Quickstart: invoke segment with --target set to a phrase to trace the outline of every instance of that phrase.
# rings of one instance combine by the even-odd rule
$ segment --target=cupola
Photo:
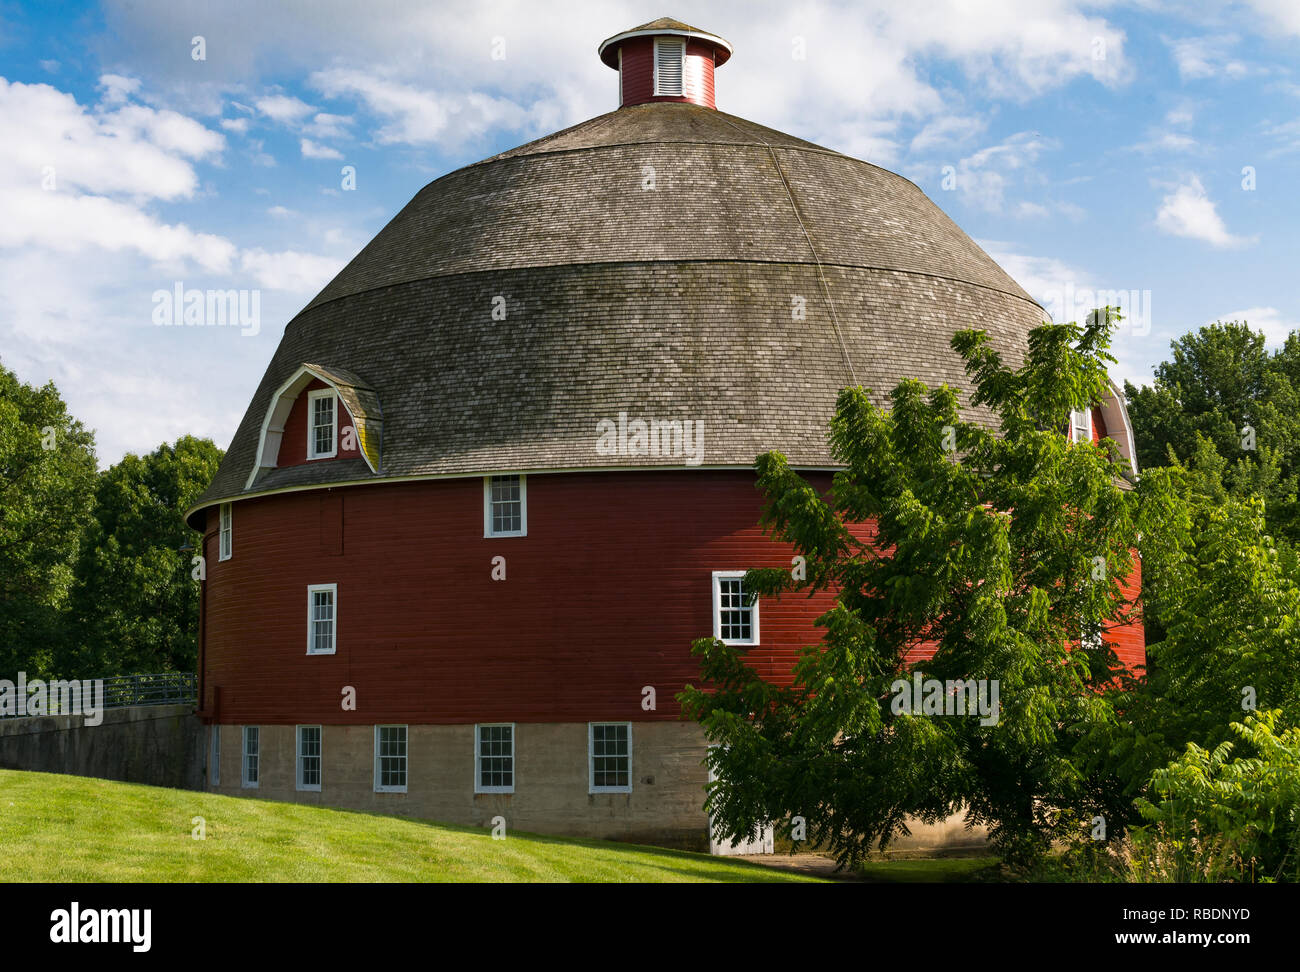
[[[715,109],[714,71],[731,57],[733,47],[725,39],[669,18],[662,18],[614,35],[600,45],[599,54],[604,64],[619,71],[620,108],[652,102],[684,102]]]

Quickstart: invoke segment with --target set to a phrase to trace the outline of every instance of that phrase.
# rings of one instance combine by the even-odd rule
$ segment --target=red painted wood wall
[[[689,102],[716,109],[714,81],[714,46],[695,40],[687,40],[683,84],[684,96],[655,96],[653,79],[654,37],[636,37],[621,43],[621,73],[623,106],[627,106],[651,102]]]
[[[314,379],[298,395],[286,420],[276,466],[291,466],[304,464],[308,462],[330,462],[330,459],[307,460],[307,438],[309,403],[309,392],[330,387],[318,379]],[[336,405],[338,416],[337,458],[359,458],[361,454],[359,448],[359,436],[345,436],[345,429],[353,424],[350,413],[341,399],[336,396]],[[344,448],[345,439],[351,444],[351,448]]]
[[[226,723],[436,723],[678,719],[677,690],[700,679],[689,643],[712,634],[712,571],[790,565],[791,551],[756,528],[762,502],[750,471],[646,472],[534,475],[527,478],[528,537],[483,538],[483,488],[481,478],[380,484],[274,495],[234,504],[233,559],[222,562],[208,548],[204,707],[210,708],[220,688],[219,721]],[[765,598],[760,604],[760,645],[749,650],[749,661],[766,677],[787,681],[799,649],[821,639],[814,620],[834,603],[830,594]],[[307,656],[307,584],[337,583],[337,654]],[[1141,628],[1115,634],[1125,664],[1143,663]],[[342,687],[356,688],[357,710],[341,710]],[[506,557],[506,581],[490,579],[494,556]],[[641,709],[643,686],[656,688],[657,710]],[[216,509],[210,510],[205,545],[215,544]],[[829,475],[809,477],[820,490],[829,487]]]

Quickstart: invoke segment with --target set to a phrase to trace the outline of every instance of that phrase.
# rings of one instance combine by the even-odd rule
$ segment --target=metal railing
[[[81,712],[88,705],[96,703],[94,685],[101,680],[103,684],[103,710],[125,707],[193,703],[197,703],[197,675],[192,673],[165,672],[161,673],[129,675],[80,680],[75,698],[81,705]],[[46,684],[45,715],[74,714],[62,711],[73,697],[70,693],[58,691],[55,686],[59,680],[48,680]],[[16,713],[0,713],[0,718],[18,717]],[[27,680],[28,687],[35,680]],[[88,697],[83,689],[92,693]]]
[[[197,675],[193,673],[168,672],[163,673],[108,677],[104,679],[104,708],[109,709],[131,706],[193,703],[197,701]]]

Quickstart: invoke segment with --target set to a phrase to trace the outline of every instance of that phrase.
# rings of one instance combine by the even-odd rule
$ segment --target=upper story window
[[[407,792],[407,725],[377,725],[375,729],[375,791],[380,792]]]
[[[336,394],[333,389],[320,389],[309,393],[308,430],[308,459],[331,458],[337,455],[337,415]]]
[[[631,723],[589,723],[589,792],[631,792]]]
[[[513,738],[514,724],[509,724],[476,726],[476,764],[475,793],[514,793],[513,765],[514,753]]]
[[[654,68],[654,95],[659,96],[683,96],[684,61],[685,57],[685,42],[680,39],[664,37],[655,39],[654,44],[655,63]]]
[[[260,768],[260,732],[258,726],[244,726],[243,731],[243,758],[242,787],[257,787],[259,782]]]
[[[337,584],[321,584],[308,586],[308,633],[307,654],[334,654],[336,645],[336,618]]]
[[[484,477],[484,533],[484,537],[527,536],[526,490],[526,479],[522,474]]]
[[[1093,427],[1091,409],[1071,410],[1071,438],[1073,442],[1091,442]]]
[[[744,587],[744,571],[714,571],[713,576],[713,619],[714,637],[729,645],[757,645],[759,641],[759,621],[757,600]]]
[[[219,510],[219,560],[224,561],[232,558],[232,504],[225,503],[220,505]]]

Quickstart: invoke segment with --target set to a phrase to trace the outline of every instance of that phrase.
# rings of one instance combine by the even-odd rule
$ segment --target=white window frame
[[[242,726],[241,762],[241,788],[258,788],[260,783],[260,726]],[[250,781],[248,772],[250,755],[249,749],[250,729],[254,733],[257,741],[257,752],[251,755],[257,762],[257,779]]]
[[[517,733],[515,723],[487,723],[474,725],[474,793],[514,793],[517,776],[517,764],[516,753]],[[488,786],[482,784],[482,763],[483,757],[480,730],[486,728],[510,728],[510,762],[511,784],[507,786]]]
[[[215,724],[211,726],[212,734],[210,749],[210,762],[209,785],[214,786],[220,786],[220,725]]]
[[[311,460],[333,458],[338,454],[339,411],[339,401],[335,388],[315,389],[308,393],[307,426],[307,460]],[[316,452],[315,401],[327,397],[333,399],[332,418],[332,449],[328,452]]]
[[[339,602],[337,588],[337,583],[307,585],[307,655],[323,656],[336,654],[338,641],[338,620]],[[314,593],[328,591],[331,595],[332,614],[331,623],[331,647],[329,651],[315,650]]]
[[[233,555],[233,503],[224,503],[219,505],[219,561],[225,561],[231,559]]]
[[[663,38],[655,37],[652,54],[653,60],[653,89],[655,97],[685,97],[685,80],[686,38],[682,37]],[[659,49],[663,42],[679,45],[681,50],[680,90],[673,92],[668,92],[660,90],[660,82],[658,69],[659,63]]]
[[[741,570],[712,571],[713,619],[713,636],[727,645],[744,646],[755,646],[760,644],[759,613],[759,599],[755,598],[750,608],[751,614],[751,638],[747,640],[722,638],[721,580],[726,579],[743,579],[747,571]]]
[[[323,725],[297,725],[295,729],[295,790],[301,791],[321,792],[323,779]],[[318,778],[322,781],[315,784],[308,784],[304,783],[303,765],[305,757],[302,749],[303,729],[315,729],[318,733],[319,752],[314,758],[318,760]]]
[[[1071,442],[1091,442],[1093,431],[1093,420],[1091,407],[1082,410],[1074,409],[1070,414]],[[1080,428],[1085,428],[1084,438],[1080,436]],[[1081,424],[1078,420],[1078,416],[1083,416],[1084,420]]]
[[[588,772],[589,794],[604,793],[631,793],[633,778],[633,734],[631,722],[613,721],[588,722]],[[594,780],[594,728],[597,724],[603,726],[616,725],[627,726],[627,736],[628,784],[624,786],[596,786]]]
[[[484,484],[484,538],[513,537],[527,537],[528,520],[527,515],[527,478],[525,474],[505,473],[485,476],[483,480]],[[520,518],[520,529],[516,531],[493,532],[492,499],[492,480],[497,477],[518,475],[519,480],[521,513]]]
[[[374,785],[374,792],[401,793],[408,793],[407,783],[399,786],[385,786],[381,784],[381,761],[380,746],[381,730],[399,728],[405,730],[405,753],[402,758],[405,771],[405,779],[409,782],[410,741],[409,726],[400,724],[384,724],[374,726],[374,759],[373,763]]]

